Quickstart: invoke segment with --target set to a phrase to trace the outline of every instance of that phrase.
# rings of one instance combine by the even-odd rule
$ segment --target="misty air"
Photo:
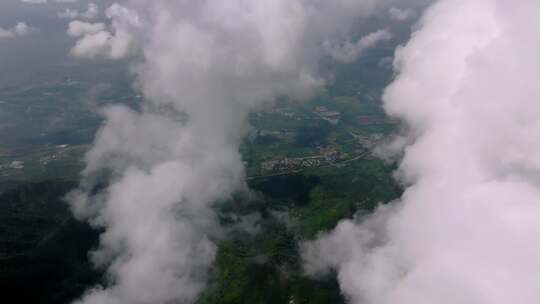
[[[0,269],[0,289],[8,302],[55,304],[469,304],[540,304],[540,244],[540,145],[540,89],[533,74],[540,69],[540,2],[533,0],[93,0],[2,0],[0,7]]]

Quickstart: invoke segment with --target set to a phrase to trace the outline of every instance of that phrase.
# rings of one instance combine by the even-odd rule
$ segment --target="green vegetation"
[[[82,159],[103,119],[99,111],[100,107],[112,102],[125,104],[135,107],[139,99],[132,90],[128,81],[117,79],[119,71],[114,71],[103,70],[103,79],[89,79],[81,76],[79,82],[66,77],[36,85],[0,88],[0,159],[0,183],[11,181],[43,181],[54,179],[76,180],[83,166]],[[114,88],[109,84],[98,82],[110,78],[115,80]]]
[[[62,200],[63,195],[73,187],[73,183],[58,181],[51,181],[42,183],[31,183],[6,192],[0,196],[0,283],[4,298],[15,299],[21,303],[67,303],[80,295],[86,287],[100,282],[102,274],[92,268],[87,255],[89,250],[97,245],[98,233],[88,226],[73,219],[66,205]]]
[[[317,233],[331,229],[342,219],[353,216],[359,210],[371,211],[377,203],[387,201],[399,195],[399,188],[389,176],[393,168],[379,161],[358,160],[342,168],[318,168],[305,173],[257,179],[250,181],[251,188],[259,194],[250,200],[243,197],[215,206],[228,233],[218,244],[218,254],[210,276],[209,288],[200,296],[198,304],[225,303],[344,303],[334,275],[315,279],[308,278],[303,275],[298,243],[314,237]],[[86,287],[100,282],[103,274],[93,269],[87,258],[87,252],[96,245],[98,233],[86,225],[72,219],[62,198],[75,183],[57,181],[28,184],[6,192],[0,196],[0,285],[9,287],[10,294],[22,294],[24,302],[47,303],[65,303],[81,294]],[[254,220],[250,227],[238,225],[242,218],[255,214]]]
[[[371,156],[370,149],[378,143],[376,139],[395,130],[396,123],[385,116],[380,101],[381,90],[392,76],[389,70],[377,69],[378,59],[389,54],[384,50],[379,54],[370,54],[360,64],[335,67],[336,83],[309,102],[301,103],[283,99],[267,110],[248,117],[254,130],[241,146],[241,153],[245,162],[249,185],[254,194],[248,197],[239,194],[235,199],[215,206],[226,234],[217,241],[218,250],[208,287],[198,300],[198,304],[282,303],[295,304],[337,304],[346,302],[339,290],[335,274],[316,279],[304,277],[298,244],[334,228],[340,220],[353,217],[357,212],[370,213],[378,204],[389,202],[399,196],[401,190],[392,177],[395,167]],[[79,296],[86,288],[102,281],[103,273],[92,268],[87,253],[97,245],[99,232],[73,219],[61,197],[74,186],[83,165],[82,158],[102,120],[96,110],[101,105],[119,101],[136,108],[138,97],[129,88],[129,83],[115,81],[115,86],[91,87],[88,83],[62,80],[38,87],[0,89],[0,138],[4,144],[0,147],[0,286],[23,303],[66,303]]]
[[[246,201],[241,199],[219,206],[220,214],[224,219],[223,224],[232,228],[229,237],[219,243],[219,248],[209,287],[199,300],[197,304],[252,303],[344,303],[334,275],[330,275],[324,278],[310,279],[303,275],[298,245],[301,241],[311,239],[321,232],[330,230],[342,219],[352,217],[357,211],[370,212],[380,203],[392,200],[400,195],[400,188],[390,176],[394,168],[380,161],[370,160],[358,160],[338,169],[334,168],[313,169],[305,174],[294,174],[251,180],[250,187],[261,194],[256,200]],[[238,215],[256,214],[261,215],[251,229],[252,234],[234,228],[238,221],[230,220]]]
[[[387,118],[380,106],[380,89],[391,75],[384,71],[367,80],[368,74],[361,68],[352,69],[344,67],[345,79],[309,103],[298,103],[282,100],[273,109],[251,117],[250,121],[259,132],[242,146],[241,151],[246,162],[250,188],[259,195],[254,199],[240,198],[217,206],[223,225],[231,230],[227,238],[219,242],[217,258],[212,272],[210,285],[200,298],[197,304],[251,303],[304,303],[333,304],[346,302],[341,294],[334,274],[314,279],[303,275],[299,247],[300,242],[314,238],[321,232],[332,230],[342,219],[351,218],[356,214],[372,212],[378,204],[390,202],[401,195],[401,189],[392,176],[396,166],[371,157],[369,150],[377,143],[376,138],[395,130],[395,123]],[[330,159],[311,166],[285,165],[276,170],[265,169],[268,163],[281,161],[296,164],[297,158],[337,155],[336,160]],[[249,227],[237,228],[241,223],[239,216],[255,215],[256,221]],[[360,84],[363,80],[372,84],[371,90]],[[367,65],[377,65],[376,60],[372,58]]]

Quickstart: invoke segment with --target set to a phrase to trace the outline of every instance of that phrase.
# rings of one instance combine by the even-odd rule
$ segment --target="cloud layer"
[[[94,146],[87,156],[87,164],[80,190],[70,196],[75,214],[105,229],[99,250],[93,254],[94,261],[108,269],[111,284],[88,291],[79,303],[191,303],[205,285],[205,275],[213,260],[215,249],[213,239],[220,236],[212,206],[217,201],[229,198],[232,193],[244,190],[244,170],[238,148],[247,128],[247,114],[283,95],[301,99],[309,97],[325,84],[325,77],[319,73],[318,62],[329,53],[323,46],[324,41],[348,41],[351,28],[357,20],[372,13],[377,2],[369,0],[266,0],[254,1],[232,0],[210,0],[155,1],[131,0],[124,6],[114,5],[106,11],[110,25],[73,21],[67,33],[79,39],[71,53],[77,57],[133,58],[138,88],[144,93],[145,101],[139,112],[118,105],[104,110],[107,121],[97,135]],[[111,177],[110,186],[96,194],[96,182],[103,171]]]
[[[343,222],[332,232],[314,242],[303,244],[308,273],[316,274],[332,268],[337,270],[342,289],[353,303],[420,303],[461,304],[540,303],[540,270],[538,236],[540,232],[540,139],[536,136],[540,131],[540,90],[535,76],[540,69],[540,21],[535,14],[540,10],[540,2],[533,0],[514,2],[499,0],[440,0],[427,11],[409,43],[397,52],[395,68],[398,73],[396,80],[387,88],[384,98],[386,111],[392,116],[402,119],[409,127],[412,144],[406,147],[399,174],[407,188],[402,198],[391,206],[383,207],[372,216]]]

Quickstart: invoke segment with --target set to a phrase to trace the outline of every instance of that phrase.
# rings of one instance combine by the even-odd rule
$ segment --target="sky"
[[[109,5],[110,1],[92,1],[80,0],[76,3],[61,3],[51,2],[42,4],[24,3],[19,0],[1,0],[0,6],[0,53],[0,88],[13,85],[35,85],[47,81],[47,77],[56,79],[66,77],[62,67],[69,66],[83,66],[89,63],[76,60],[69,56],[69,51],[73,43],[72,39],[65,33],[70,19],[58,17],[58,13],[68,9],[86,12],[88,3],[96,3],[99,7],[104,8]],[[9,38],[2,38],[1,31],[10,31],[19,23],[24,23],[32,30],[24,35],[16,34]],[[105,19],[101,8],[100,13],[94,20]]]

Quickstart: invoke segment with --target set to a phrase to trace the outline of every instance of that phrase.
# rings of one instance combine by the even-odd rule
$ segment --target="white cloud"
[[[86,34],[83,39],[80,39],[72,49],[71,54],[76,57],[85,58],[95,58],[103,55],[104,54],[109,54],[111,46],[110,45],[111,41],[113,38],[109,32],[101,31],[96,33],[90,34]]]
[[[38,4],[43,4],[47,3],[47,0],[21,0],[19,1],[23,3]]]
[[[111,45],[113,42],[114,37],[106,29],[106,25],[103,23],[89,23],[76,20],[71,22],[70,23],[67,32],[70,37],[77,38],[82,37],[71,50],[71,54],[76,57],[87,58],[93,58],[107,54],[112,57],[111,51]]]
[[[540,233],[540,139],[534,135],[540,133],[540,88],[537,84],[537,73],[540,69],[540,20],[537,16],[540,6],[537,0],[524,0],[519,3],[501,0],[440,0],[427,11],[410,41],[396,53],[396,79],[386,90],[384,98],[386,112],[402,120],[409,126],[411,144],[405,149],[400,171],[406,190],[399,202],[378,211],[371,217],[343,222],[332,232],[311,243],[304,244],[304,256],[307,262],[307,270],[314,273],[330,268],[337,270],[341,288],[351,303],[407,304],[416,303],[467,304],[539,303],[540,246],[537,240]]]
[[[409,19],[413,17],[415,13],[414,10],[408,8],[404,9],[399,8],[395,7],[391,7],[389,10],[389,14],[392,19],[399,21],[404,21]]]
[[[72,206],[78,216],[88,218],[105,229],[99,249],[93,259],[102,265],[111,265],[108,270],[113,282],[107,289],[91,289],[79,303],[191,303],[205,286],[207,273],[215,255],[215,230],[219,228],[212,206],[216,201],[230,198],[231,194],[245,189],[244,173],[239,146],[248,129],[248,114],[281,96],[297,99],[311,97],[325,82],[325,75],[320,75],[318,63],[327,55],[322,42],[340,37],[347,41],[354,23],[372,12],[378,1],[336,0],[261,0],[257,1],[229,0],[202,1],[134,0],[107,9],[111,23],[105,30],[77,31],[83,35],[71,52],[78,56],[116,58],[128,53],[136,58],[137,87],[144,93],[145,100],[140,113],[121,106],[106,109],[107,122],[96,137],[94,146],[87,156],[87,165],[80,191],[72,194]],[[109,188],[96,197],[92,195],[94,177],[104,169],[112,171],[114,177]],[[113,46],[120,41],[126,41],[123,48]]]
[[[81,11],[75,9],[67,8],[63,11],[57,13],[58,18],[73,19],[79,18],[86,19],[94,19],[98,17],[99,15],[99,8],[97,4],[93,3],[89,3],[86,11],[82,12],[79,12]]]
[[[48,0],[21,0],[19,1],[23,3],[38,4],[44,4],[48,3]],[[76,3],[80,0],[54,0],[54,2],[59,3]]]
[[[79,17],[80,13],[78,10],[69,8],[64,9],[66,10],[57,13],[57,15],[59,18],[66,19],[74,19]]]
[[[6,29],[0,28],[0,39],[5,38],[10,38],[26,36],[35,33],[39,31],[37,28],[30,26],[25,23],[21,22],[18,22],[15,26],[9,29]]]
[[[14,35],[11,31],[6,29],[0,28],[0,39],[5,38],[12,38]]]
[[[350,63],[356,60],[366,51],[377,46],[381,42],[390,40],[393,36],[389,30],[383,29],[371,33],[363,37],[356,42],[353,43],[349,41],[344,42],[340,45],[335,45],[328,41],[325,41],[324,46],[326,50],[334,60],[343,63]]]
[[[36,29],[22,22],[20,22],[16,24],[16,25],[12,30],[16,36],[26,36],[36,31]]]
[[[102,57],[112,59],[118,59],[126,57],[134,51],[133,39],[129,31],[133,28],[138,28],[141,26],[139,18],[136,12],[114,3],[106,12],[107,18],[111,19],[112,23],[109,28],[102,23],[87,23],[76,20],[71,22],[68,29],[68,34],[72,37],[80,37],[70,52],[72,56],[80,58],[93,58]]]
[[[99,32],[105,31],[106,27],[107,26],[103,23],[92,23],[84,22],[77,20],[70,22],[68,28],[67,32],[70,37],[78,38],[86,35],[90,35],[95,34]]]

